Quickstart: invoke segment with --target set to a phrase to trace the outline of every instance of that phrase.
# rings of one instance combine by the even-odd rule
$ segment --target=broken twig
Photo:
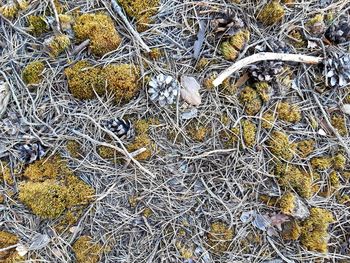
[[[132,34],[137,40],[145,51],[149,53],[151,51],[149,47],[147,45],[142,39],[137,31],[133,28],[129,22],[127,17],[124,14],[121,8],[117,2],[116,0],[111,0],[111,5],[113,10],[118,14]]]
[[[213,82],[213,84],[215,87],[220,85],[225,79],[235,72],[248,65],[261,61],[267,61],[274,60],[287,61],[304,63],[311,64],[317,64],[322,62],[323,58],[321,57],[310,56],[297,54],[274,53],[271,52],[261,52],[263,53],[258,53],[245,58],[238,61],[228,68],[221,73],[219,75]]]

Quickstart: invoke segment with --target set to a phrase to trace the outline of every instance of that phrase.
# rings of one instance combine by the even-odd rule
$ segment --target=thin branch
[[[52,7],[52,11],[53,10],[56,23],[56,28],[55,28],[57,32],[57,33],[61,33],[61,29],[59,17],[58,12],[55,5],[54,0],[50,0],[50,3]]]
[[[124,14],[121,8],[117,2],[116,0],[111,0],[111,5],[113,10],[118,14],[125,24],[129,30],[136,39],[140,44],[143,49],[147,52],[151,52],[150,48],[147,45],[142,39],[139,33],[133,28],[129,22],[127,17]]]
[[[258,53],[245,58],[240,60],[225,70],[221,73],[219,75],[213,82],[213,86],[218,86],[227,78],[235,72],[239,70],[248,65],[261,61],[269,61],[274,60],[287,61],[303,63],[312,64],[317,64],[322,62],[323,58],[321,57],[310,56],[298,54],[272,53],[274,52],[261,52],[263,53]]]

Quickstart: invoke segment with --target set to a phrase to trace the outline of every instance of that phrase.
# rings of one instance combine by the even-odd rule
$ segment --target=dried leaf
[[[252,211],[243,212],[240,218],[240,219],[243,223],[247,223],[252,219],[255,214],[255,211],[254,211],[250,210]]]
[[[199,92],[200,86],[198,82],[195,78],[186,76],[182,76],[181,78],[181,82],[182,88],[180,91],[181,96],[183,100],[184,100],[191,105],[197,106],[201,104],[201,97]]]
[[[198,110],[195,108],[193,108],[189,111],[185,112],[181,114],[181,119],[183,120],[187,120],[197,117],[198,113]]]
[[[201,49],[203,45],[205,38],[206,30],[205,26],[205,22],[201,20],[200,22],[199,20],[199,30],[197,34],[197,39],[194,44],[194,52],[193,57],[196,59],[198,59],[200,54]]]
[[[342,107],[342,111],[346,114],[350,115],[350,104],[344,104]]]
[[[50,241],[49,235],[43,234],[38,233],[32,238],[31,243],[29,247],[29,250],[39,250],[47,246]]]
[[[260,215],[261,214],[256,214],[253,221],[252,220],[252,225],[259,229],[263,231],[266,231],[268,227],[269,227],[271,223],[270,219],[266,216]]]
[[[16,250],[21,257],[25,256],[28,252],[29,251],[27,247],[25,245],[19,244],[16,248]]]
[[[6,110],[10,99],[10,92],[9,85],[7,83],[3,82],[1,83],[0,84],[0,119]]]
[[[276,226],[279,231],[282,231],[282,224],[288,221],[289,221],[289,217],[287,215],[281,214],[277,214],[270,217],[270,225],[272,226]]]

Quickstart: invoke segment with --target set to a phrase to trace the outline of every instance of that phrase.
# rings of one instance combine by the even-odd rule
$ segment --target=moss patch
[[[6,248],[10,246],[16,245],[19,241],[19,238],[15,235],[11,233],[4,231],[0,231],[0,250]],[[11,260],[14,259],[17,255],[15,248],[11,248],[13,249],[10,249],[0,252],[0,262],[8,263],[13,262],[15,262]]]
[[[89,236],[80,236],[75,242],[72,247],[76,257],[77,263],[95,263],[99,262],[103,252],[102,246],[99,244],[95,242],[93,242],[93,239]]]
[[[160,6],[160,1],[158,0],[118,0],[119,4],[123,7],[126,13],[130,16],[136,19],[137,23],[138,30],[141,31],[145,31],[150,23],[152,22],[152,17],[156,14],[159,4]]]
[[[75,140],[69,140],[66,145],[67,150],[71,157],[76,158],[78,158],[77,159],[81,157],[83,153],[83,150],[79,142]]]
[[[243,120],[242,123],[242,135],[245,145],[249,147],[253,147],[255,145],[256,141],[256,136],[257,128],[255,124],[249,120]]]
[[[301,234],[302,229],[301,228],[296,220],[292,220],[283,224],[282,229],[282,238],[286,240],[298,240]]]
[[[43,77],[42,74],[45,68],[45,66],[43,62],[39,61],[34,61],[30,63],[23,69],[22,73],[22,77],[23,81],[27,84],[38,84],[42,81]]]
[[[49,27],[46,21],[44,16],[40,16],[32,15],[30,16],[28,16],[28,25],[30,33],[31,33],[35,36],[39,36],[45,33],[49,32]]]
[[[245,112],[249,115],[254,115],[259,112],[262,106],[262,101],[257,91],[254,89],[248,86],[246,86],[241,92],[239,96],[239,98],[240,102],[244,105],[245,109]]]
[[[261,124],[262,128],[267,129],[269,129],[273,128],[273,125],[275,121],[275,117],[273,113],[274,112],[268,111],[266,112],[264,112],[262,116],[262,122]]]
[[[278,1],[274,0],[264,6],[263,8],[259,13],[257,17],[257,19],[261,22],[266,25],[272,25],[282,20],[285,14],[285,12],[283,7]]]
[[[341,114],[335,113],[336,114],[332,114],[331,119],[331,123],[333,126],[338,132],[341,136],[347,136],[348,133],[346,125],[346,121],[345,117]]]
[[[11,170],[10,165],[4,162],[0,162],[0,183],[4,182],[4,183],[8,185],[13,186],[15,181],[14,180]]]
[[[232,61],[236,59],[238,57],[239,53],[249,41],[250,37],[250,32],[247,30],[240,30],[229,38],[228,40],[221,43],[220,50],[225,59],[228,60]]]
[[[287,102],[279,102],[277,106],[277,115],[279,119],[284,121],[292,123],[296,123],[300,121],[302,116],[301,117],[301,112],[299,107],[297,105],[293,105]]]
[[[313,157],[315,158],[311,159],[311,164],[312,168],[319,170],[325,170],[331,168],[332,164],[332,158],[330,157]]]
[[[306,140],[302,140],[297,142],[296,145],[296,150],[297,156],[298,154],[301,158],[305,158],[308,156],[314,151],[315,147],[315,142],[313,139],[310,139]]]
[[[287,192],[283,194],[283,195],[279,201],[279,206],[281,210],[282,213],[288,215],[292,215],[295,208],[296,197],[295,196],[292,192]]]
[[[222,253],[228,251],[230,245],[233,239],[234,234],[234,230],[231,228],[226,224],[222,222],[215,222],[210,225],[210,230],[207,235],[207,241],[210,250],[216,253]]]
[[[282,132],[275,131],[271,133],[271,138],[267,141],[267,145],[268,145],[271,152],[273,154],[277,157],[281,159],[288,160],[288,161],[292,159],[294,154],[294,150],[295,150],[293,145],[289,140],[287,134],[286,134]]]
[[[302,225],[302,231],[300,239],[302,245],[307,249],[311,251],[317,251],[325,254],[328,250],[327,246],[328,240],[328,235],[327,230],[330,223],[334,222],[333,214],[327,210],[319,208],[310,208],[310,217],[305,220]]]
[[[71,42],[68,36],[63,34],[59,34],[61,35],[54,36],[46,40],[45,43],[52,57],[57,57],[67,49],[68,49],[71,43]]]
[[[81,42],[87,39],[90,39],[90,48],[92,53],[97,56],[102,56],[107,53],[117,49],[121,42],[121,38],[116,30],[113,22],[109,16],[103,13],[99,13],[95,14],[84,14],[78,17],[73,27],[78,42]]]
[[[208,129],[208,127],[203,125],[190,125],[190,126],[187,130],[188,133],[191,138],[196,141],[203,142],[206,138],[209,132]]]

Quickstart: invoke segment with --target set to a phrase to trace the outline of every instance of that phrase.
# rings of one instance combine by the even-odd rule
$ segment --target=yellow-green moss
[[[307,21],[305,25],[309,32],[314,35],[318,35],[322,33],[324,33],[323,32],[325,28],[324,17],[322,14],[318,14],[314,16],[314,17]]]
[[[155,146],[148,134],[139,134],[141,135],[137,135],[132,143],[128,145],[127,150],[130,152],[132,152],[140,149],[144,147],[146,148],[146,150],[136,156],[135,157],[136,160],[145,160],[150,158],[155,147]]]
[[[89,62],[84,60],[77,62],[74,66],[70,67],[65,70],[65,74],[68,80],[68,85],[69,89],[73,96],[77,98],[82,100],[91,99],[95,98],[95,91],[99,95],[103,95],[104,92],[105,80],[101,71],[101,68],[97,67],[93,67]]]
[[[223,56],[226,60],[233,61],[238,57],[239,53],[229,42],[230,41],[226,41],[221,43],[220,50]]]
[[[203,87],[208,90],[212,90],[214,87],[213,82],[217,76],[218,75],[213,73],[211,74],[203,80]]]
[[[61,34],[60,35],[54,36],[50,38],[45,41],[47,47],[49,51],[51,56],[56,57],[58,56],[67,49],[68,49],[71,43],[70,39],[67,35]]]
[[[257,91],[254,89],[248,86],[246,86],[241,92],[239,96],[239,98],[240,102],[244,105],[245,109],[245,112],[249,115],[254,115],[259,112],[262,106],[262,102],[260,97]]]
[[[223,93],[231,96],[237,93],[237,87],[235,83],[233,82],[232,82],[231,78],[228,78],[224,80],[220,86],[219,84],[220,89]]]
[[[39,61],[34,61],[30,63],[23,69],[22,73],[22,77],[23,81],[27,84],[38,84],[42,81],[43,77],[42,74],[45,68],[45,66],[43,62]]]
[[[258,82],[254,84],[255,88],[257,92],[261,98],[263,102],[268,102],[270,99],[270,94],[271,86],[266,82]]]
[[[61,28],[64,31],[70,30],[71,29],[74,22],[74,20],[73,16],[68,15],[64,14],[59,14],[58,17],[60,22]]]
[[[80,158],[82,156],[83,152],[82,153],[82,148],[79,142],[75,140],[69,140],[66,145],[67,150],[71,157],[76,158]]]
[[[231,148],[235,145],[239,138],[240,134],[240,128],[241,127],[237,126],[227,130],[229,129],[225,129],[220,132],[219,136],[223,143],[226,149],[227,148]]]
[[[339,114],[336,113],[331,116],[331,123],[333,126],[338,132],[341,136],[347,136],[348,132],[347,130],[345,117],[343,115]]]
[[[314,151],[315,147],[315,142],[313,139],[310,139],[306,140],[302,140],[297,142],[296,145],[296,152],[301,158],[305,158],[311,154]]]
[[[276,197],[263,194],[261,195],[259,195],[259,201],[261,201],[262,202],[268,206],[275,206],[278,202],[277,198]]]
[[[5,200],[5,196],[1,193],[0,194],[0,204],[3,204]]]
[[[343,170],[345,168],[347,159],[346,159],[345,155],[339,152],[340,153],[338,153],[334,156],[332,160],[333,162],[333,168],[337,170]]]
[[[22,9],[23,10],[27,9],[29,4],[27,0],[16,0],[18,1],[7,3],[9,4],[4,4],[0,6],[0,12],[4,17],[8,19],[12,19],[16,17],[19,13]]]
[[[331,188],[335,189],[339,188],[340,184],[340,180],[339,176],[336,171],[332,171],[329,175],[329,181]]]
[[[282,213],[288,215],[292,215],[294,210],[295,210],[295,205],[296,199],[295,195],[291,192],[287,192],[283,194],[283,195],[279,201],[279,206],[281,210]]]
[[[264,6],[263,8],[259,13],[257,17],[257,19],[261,22],[266,25],[272,25],[282,20],[285,14],[285,12],[283,7],[278,1],[274,0]]]
[[[243,120],[242,123],[242,135],[244,142],[246,146],[251,147],[255,145],[256,141],[256,135],[257,129],[256,125],[252,122],[248,120]]]
[[[49,32],[49,27],[46,21],[44,16],[30,15],[32,16],[28,16],[28,21],[29,31],[35,36],[39,36],[47,32]]]
[[[4,183],[8,185],[13,186],[15,181],[14,180],[11,170],[10,165],[5,163],[6,162],[0,162],[0,183],[4,182]]]
[[[268,111],[264,113],[263,112],[262,118],[262,122],[261,124],[262,128],[266,129],[270,129],[273,128],[273,125],[275,121],[275,117],[273,113],[274,112]]]
[[[92,238],[89,236],[80,236],[75,242],[72,247],[76,257],[77,263],[97,263],[100,261],[103,251],[103,250],[102,246],[98,243],[94,242]]]
[[[116,150],[107,146],[99,146],[97,149],[98,154],[104,159],[112,159],[117,156],[117,154]]]
[[[237,51],[241,51],[244,47],[249,41],[250,37],[250,33],[248,30],[244,29],[245,30],[241,30],[236,33],[229,38],[229,42]]]
[[[183,259],[188,260],[194,257],[194,250],[193,245],[189,245],[179,240],[177,241],[176,241],[175,245],[178,250],[180,254]]]
[[[330,157],[313,157],[310,162],[312,167],[313,168],[319,170],[325,170],[331,168],[332,164],[332,158]]]
[[[282,238],[286,240],[298,240],[301,234],[301,232],[302,230],[297,221],[292,219],[293,220],[284,223],[282,227]]]
[[[118,64],[116,65],[109,65],[103,69],[103,73],[107,84],[107,90],[114,95],[115,100],[117,103],[121,102],[127,102],[137,95],[141,88],[139,80],[141,76],[139,68],[132,64]]]
[[[78,17],[73,27],[74,33],[75,31],[77,41],[80,42],[90,39],[90,43],[89,45],[92,53],[97,56],[102,56],[107,53],[117,49],[121,42],[121,38],[116,30],[113,22],[109,16],[103,13],[99,13],[95,14],[84,14]]]
[[[277,106],[277,115],[279,119],[284,121],[292,123],[296,123],[300,121],[302,116],[301,117],[301,112],[299,107],[297,105],[293,105],[287,102],[279,102]]]
[[[329,224],[334,222],[333,214],[327,210],[320,208],[310,208],[310,216],[302,224],[302,231],[300,239],[302,245],[307,249],[311,251],[315,251],[325,253],[328,251],[327,245],[328,247],[328,242],[329,236],[327,232]]]
[[[159,60],[164,55],[161,49],[159,48],[152,48],[150,52],[148,54],[149,57],[154,60]]]
[[[312,176],[304,171],[303,171],[296,166],[294,165],[287,165],[279,163],[275,167],[275,175],[277,176],[279,184],[283,187],[287,189],[291,187],[293,189],[301,196],[305,198],[310,198],[312,194]]]
[[[231,228],[226,224],[222,222],[215,222],[210,225],[210,230],[207,234],[207,242],[210,250],[216,253],[222,253],[228,251],[229,248],[234,236],[234,230]]]
[[[191,138],[196,141],[203,142],[206,138],[208,134],[208,127],[207,127],[203,125],[190,125],[190,126],[187,130],[188,133]]]
[[[15,245],[19,242],[19,238],[15,235],[11,233],[4,231],[0,231],[0,250]],[[11,249],[5,250],[0,252],[0,262],[9,263],[13,262],[11,260],[17,253],[14,247]]]
[[[201,58],[197,63],[195,67],[195,69],[199,72],[203,71],[205,69],[210,65],[211,62],[212,61],[207,58]]]
[[[294,148],[293,144],[289,141],[288,136],[288,135],[282,132],[275,131],[271,133],[271,138],[267,141],[267,145],[268,145],[271,152],[273,154],[277,157],[288,161],[292,159],[294,154]]]
[[[118,1],[125,11],[129,16],[135,18],[137,23],[137,27],[139,31],[145,31],[150,23],[152,22],[152,18],[156,13],[160,4],[160,0],[120,0]]]

